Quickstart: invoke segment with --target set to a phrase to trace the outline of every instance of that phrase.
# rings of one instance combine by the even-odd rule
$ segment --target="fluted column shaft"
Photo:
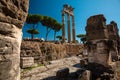
[[[74,16],[73,14],[72,19],[72,37],[74,44],[76,42],[76,38],[75,29]]]
[[[64,13],[62,13],[62,42],[65,43],[65,20]]]
[[[71,37],[70,24],[70,16],[71,15],[67,14],[68,18],[68,43],[72,42],[71,41]]]

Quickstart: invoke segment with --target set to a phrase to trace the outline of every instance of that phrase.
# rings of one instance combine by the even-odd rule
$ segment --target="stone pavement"
[[[57,79],[56,78],[56,72],[60,70],[65,68],[69,68],[70,75],[71,74],[73,75],[70,76],[74,75],[72,73],[73,73],[77,71],[77,70],[81,68],[80,67],[79,62],[80,64],[80,58],[78,57],[73,56],[73,57],[61,59],[60,60],[50,61],[50,65],[49,65],[38,67],[28,71],[22,71],[21,73],[21,77],[22,79],[20,80],[59,80]],[[73,79],[66,79],[69,80],[73,80]],[[77,80],[75,78],[74,80]]]

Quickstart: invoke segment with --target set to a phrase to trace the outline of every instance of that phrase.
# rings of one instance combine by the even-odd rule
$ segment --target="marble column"
[[[65,43],[65,20],[64,13],[62,13],[62,43]]]
[[[67,14],[68,18],[68,43],[72,42],[71,41],[71,36],[70,23],[70,16],[71,15]]]
[[[72,19],[72,35],[73,43],[77,42],[76,41],[76,38],[75,29],[74,16],[73,14]]]

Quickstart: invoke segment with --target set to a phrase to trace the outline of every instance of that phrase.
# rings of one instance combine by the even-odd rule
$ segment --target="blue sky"
[[[48,16],[52,17],[58,21],[58,22],[62,23],[61,9],[62,10],[63,9],[63,5],[66,4],[70,5],[75,8],[74,11],[75,21],[76,35],[79,34],[83,34],[87,33],[85,31],[86,22],[89,17],[95,15],[100,14],[104,14],[105,18],[106,16],[107,22],[105,23],[109,24],[110,22],[110,21],[114,20],[118,25],[119,30],[120,28],[120,0],[30,0],[29,11],[30,14],[39,14]],[[40,32],[40,34],[35,36],[35,37],[44,38],[45,38],[46,28],[40,24],[39,23],[38,29]],[[23,37],[30,37],[30,34],[26,33],[26,30],[30,28],[26,25],[24,25],[23,32]],[[48,36],[48,40],[53,40],[53,32],[52,30]],[[56,34],[58,35],[62,35],[61,31]],[[67,29],[67,24],[66,27]],[[67,36],[67,31],[66,34]],[[119,33],[120,35],[120,32]]]

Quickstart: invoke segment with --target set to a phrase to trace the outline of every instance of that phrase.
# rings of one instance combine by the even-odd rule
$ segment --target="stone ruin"
[[[68,24],[67,23],[68,26],[68,43],[72,43],[70,42],[76,43],[76,39],[75,28],[74,13],[73,10],[74,12],[74,8],[73,8],[67,4],[66,3],[63,7],[62,14],[62,42],[65,43],[65,38],[66,40],[65,35],[66,35],[65,26],[65,14],[67,14],[68,22],[67,20]],[[71,25],[70,21],[70,17],[72,17],[72,39],[73,39],[71,42],[71,30],[70,23]]]
[[[23,24],[25,21],[27,15],[28,9],[29,0],[0,0],[0,80],[20,80],[20,49],[22,37],[22,28]]]
[[[100,14],[100,15],[91,16],[89,19],[88,17],[86,29],[87,41],[86,46],[87,44],[88,58],[88,65],[87,69],[91,71],[91,80],[103,79],[106,80],[114,80],[112,79],[116,76],[114,76],[115,72],[114,74],[114,69],[112,68],[116,68],[116,62],[119,61],[120,49],[119,51],[120,47],[119,45],[120,43],[118,31],[117,23],[116,23],[113,21],[111,21],[111,23],[107,25],[106,24],[106,20],[104,16],[105,15]],[[106,76],[107,76],[109,77],[107,78],[102,78]],[[104,75],[107,74],[109,75]]]

